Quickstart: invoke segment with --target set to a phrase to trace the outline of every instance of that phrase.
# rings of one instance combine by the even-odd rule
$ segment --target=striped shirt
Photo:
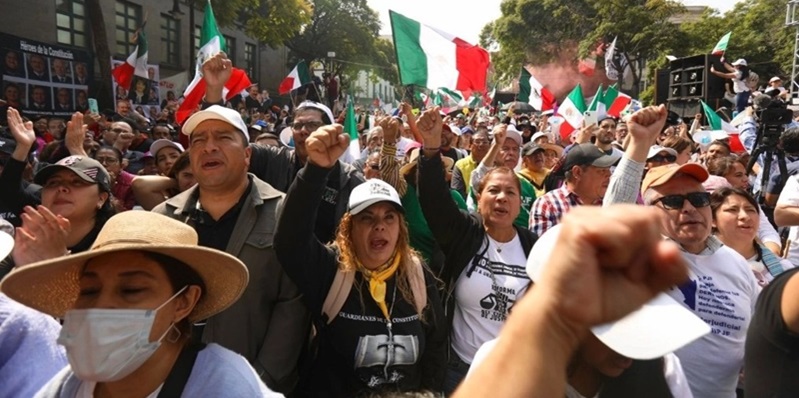
[[[549,229],[558,224],[562,216],[572,208],[583,204],[582,200],[564,184],[559,188],[549,192],[534,201],[530,215],[529,228],[533,232],[540,236]]]

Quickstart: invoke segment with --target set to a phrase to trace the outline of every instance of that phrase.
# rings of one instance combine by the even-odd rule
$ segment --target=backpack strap
[[[336,317],[346,301],[348,297],[354,281],[355,275],[355,271],[345,271],[338,268],[331,286],[322,307],[322,314],[324,322],[329,325]]]
[[[202,343],[188,343],[181,351],[176,361],[166,379],[157,397],[159,398],[180,397],[185,387],[190,376],[198,354],[206,345]]]
[[[408,275],[408,280],[412,293],[413,293],[414,303],[418,313],[422,313],[427,304],[427,292],[423,267],[418,257],[414,256],[412,258],[412,265],[409,270]]]

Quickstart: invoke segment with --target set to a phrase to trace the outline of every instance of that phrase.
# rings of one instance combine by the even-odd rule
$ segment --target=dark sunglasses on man
[[[663,208],[667,210],[678,210],[682,209],[686,200],[695,208],[702,208],[710,205],[710,193],[706,192],[693,192],[683,195],[667,195],[656,200],[651,204],[661,203]]]
[[[652,162],[663,163],[672,163],[676,162],[676,156],[671,154],[663,155],[658,154],[648,159],[648,160]]]

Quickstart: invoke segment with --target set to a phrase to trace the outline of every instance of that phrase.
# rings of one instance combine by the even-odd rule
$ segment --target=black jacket
[[[457,280],[473,257],[477,254],[484,242],[486,234],[482,217],[478,214],[461,211],[451,199],[448,185],[444,177],[444,173],[440,157],[435,157],[428,159],[424,156],[419,156],[418,165],[419,174],[418,181],[418,193],[421,206],[430,228],[446,258],[444,266],[439,276],[446,286],[442,295],[444,299],[448,317],[451,321],[454,298],[452,294]],[[529,230],[514,225],[525,253],[529,254],[537,238],[535,234]]]
[[[330,170],[308,164],[302,170],[289,188],[277,226],[274,245],[279,260],[286,272],[296,283],[303,295],[303,299],[318,329],[318,350],[305,380],[300,380],[301,394],[315,397],[351,397],[360,392],[375,389],[410,391],[425,389],[441,391],[446,368],[447,336],[446,322],[434,277],[426,271],[427,305],[420,321],[414,304],[405,300],[395,288],[396,277],[387,280],[386,302],[391,310],[393,333],[400,343],[416,339],[418,349],[414,355],[399,349],[391,360],[386,354],[385,344],[377,341],[387,335],[386,321],[382,312],[370,296],[368,285],[359,271],[347,299],[338,316],[327,326],[322,318],[322,308],[338,268],[338,251],[333,245],[325,246],[314,236],[313,231],[317,210]],[[380,381],[384,374],[384,366],[387,361],[389,374],[401,377],[397,383]],[[369,386],[376,381],[377,387]]]

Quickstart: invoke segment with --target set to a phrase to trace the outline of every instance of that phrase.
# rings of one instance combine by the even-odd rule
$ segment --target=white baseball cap
[[[665,293],[661,293],[638,309],[619,320],[592,327],[591,331],[600,341],[618,353],[632,359],[646,360],[661,357],[682,347],[710,332],[710,327],[698,317]],[[546,232],[537,240],[528,257],[526,268],[529,276],[534,282],[540,278],[542,271],[548,264],[559,235],[561,225],[557,225]]]
[[[514,125],[510,124],[508,124],[506,132],[507,130],[506,138],[510,138],[514,140],[519,146],[523,146],[523,142],[521,134]]]
[[[330,108],[325,105],[324,104],[308,100],[299,104],[295,110],[295,114],[299,111],[304,109],[311,108],[321,111],[327,119],[322,121],[326,124],[334,124],[335,119]]]
[[[773,77],[769,80],[769,83],[777,82],[778,81],[782,81],[781,77],[775,76]]]
[[[678,154],[676,150],[672,148],[668,147],[664,147],[659,145],[652,145],[648,151],[647,160],[651,158],[664,151],[674,156],[678,156]]]
[[[185,121],[182,131],[186,135],[190,136],[196,127],[201,123],[208,120],[218,120],[226,122],[230,124],[240,131],[247,139],[249,141],[248,129],[239,112],[233,109],[217,105],[213,105],[205,109],[195,113]]]
[[[155,158],[158,152],[166,147],[170,147],[174,148],[180,152],[184,152],[185,150],[181,144],[167,139],[159,139],[152,143],[149,151]]]
[[[535,142],[538,138],[545,137],[549,138],[548,134],[547,133],[543,131],[539,131],[532,135],[531,140],[533,142]]]
[[[4,219],[0,219],[0,260],[4,259],[11,253],[15,243],[13,235],[14,231],[14,226]]]
[[[741,58],[732,63],[732,66],[739,66],[737,65],[747,66],[747,62],[745,59]]]
[[[355,215],[359,213],[375,203],[387,201],[393,203],[399,211],[404,212],[398,193],[390,184],[378,179],[370,179],[354,188],[350,195],[348,205],[348,210],[351,215]]]

